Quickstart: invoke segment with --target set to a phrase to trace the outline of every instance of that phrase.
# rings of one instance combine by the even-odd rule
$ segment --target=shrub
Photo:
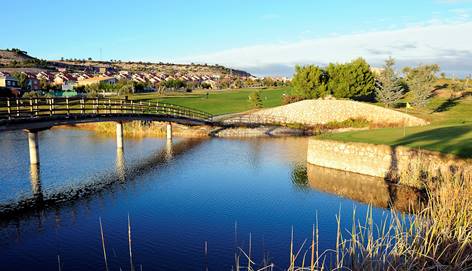
[[[299,96],[291,95],[283,95],[282,98],[282,104],[285,105],[293,103],[304,100],[304,98]]]

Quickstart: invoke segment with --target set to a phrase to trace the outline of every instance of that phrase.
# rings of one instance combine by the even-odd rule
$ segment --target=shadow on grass
[[[463,139],[459,141],[453,142],[459,137],[472,131],[472,125],[460,125],[456,126],[443,127],[421,132],[416,133],[409,135],[394,142],[393,146],[407,145],[411,144],[418,147],[435,150],[445,153],[451,153],[464,158],[472,158],[472,136]]]
[[[455,98],[450,98],[445,101],[434,110],[433,112],[437,113],[439,112],[443,112],[447,111],[458,104],[461,97],[457,97]]]

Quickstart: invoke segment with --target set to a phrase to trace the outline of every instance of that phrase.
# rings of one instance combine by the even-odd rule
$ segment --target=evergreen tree
[[[256,91],[252,93],[249,98],[253,106],[253,107],[258,108],[262,108],[263,106],[262,99],[260,93],[260,91]]]
[[[422,107],[426,106],[433,95],[433,84],[436,79],[436,73],[439,72],[439,66],[435,64],[432,65],[421,65],[415,68],[405,67],[407,68],[402,69],[406,76],[407,83],[411,93],[411,99],[413,105]]]
[[[317,66],[314,65],[302,66],[297,65],[295,68],[295,74],[292,80],[293,90],[293,95],[307,99],[319,98],[328,95],[327,88],[328,77],[326,72]]]
[[[376,91],[376,96],[377,100],[383,103],[388,107],[393,106],[398,103],[399,100],[404,96],[403,92],[403,88],[401,84],[400,80],[396,73],[394,69],[395,60],[391,57],[385,61],[384,70],[381,72],[379,77],[380,85],[377,86]]]
[[[341,64],[329,64],[327,71],[329,77],[328,90],[335,98],[364,99],[372,94],[375,89],[375,81],[373,73],[371,72],[369,64],[363,58],[359,58],[349,63]]]

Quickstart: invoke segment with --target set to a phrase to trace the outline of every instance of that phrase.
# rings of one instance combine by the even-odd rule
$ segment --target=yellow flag
[[[409,103],[408,101],[406,104],[406,108],[411,108],[412,107]]]

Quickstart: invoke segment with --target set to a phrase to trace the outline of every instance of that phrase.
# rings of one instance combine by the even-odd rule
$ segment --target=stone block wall
[[[309,140],[308,147],[307,162],[319,166],[353,172],[367,175],[393,179],[400,178],[405,174],[409,177],[414,177],[414,174],[426,173],[430,176],[436,176],[450,174],[459,171],[465,171],[468,175],[472,173],[472,159],[460,159],[452,156],[430,151],[421,150],[400,146],[392,146],[361,143],[331,141],[313,138]]]

